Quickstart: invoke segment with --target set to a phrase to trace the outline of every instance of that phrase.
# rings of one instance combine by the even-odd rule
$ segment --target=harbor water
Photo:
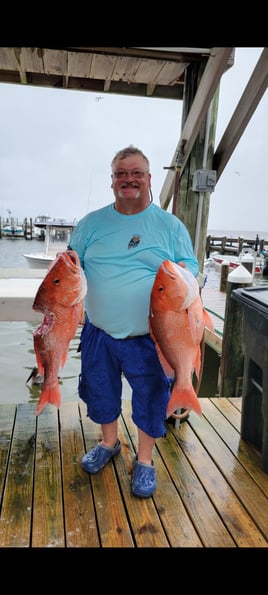
[[[17,403],[38,401],[40,393],[40,387],[27,380],[36,363],[33,342],[33,332],[40,323],[20,322],[0,322],[0,354],[1,376],[1,387],[0,402],[10,402]],[[35,240],[1,238],[0,243],[0,268],[22,268],[29,269],[29,265],[23,254],[30,252],[42,251],[42,242]],[[79,400],[77,388],[80,369],[80,354],[77,350],[79,346],[81,327],[79,327],[76,335],[71,342],[65,367],[60,372],[60,387],[63,400]],[[220,273],[211,266],[207,266],[204,271],[207,286],[219,288],[220,282]],[[202,396],[210,396],[214,383],[213,372],[208,377],[206,383],[202,383]],[[130,398],[130,389],[124,380],[124,394],[125,398]]]

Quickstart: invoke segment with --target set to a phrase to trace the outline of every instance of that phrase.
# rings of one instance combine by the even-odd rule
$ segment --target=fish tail
[[[202,413],[200,402],[192,385],[186,388],[182,388],[176,387],[176,383],[173,388],[167,408],[166,413],[167,418],[171,416],[177,409],[187,409],[195,411],[199,415],[203,414]]]
[[[47,388],[44,385],[42,390],[36,410],[36,416],[38,416],[45,407],[50,403],[54,405],[55,407],[59,408],[61,404],[61,395],[60,390],[58,385]]]

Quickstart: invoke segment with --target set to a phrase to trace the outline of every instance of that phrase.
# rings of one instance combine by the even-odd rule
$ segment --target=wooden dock
[[[82,470],[80,463],[82,455],[95,445],[100,436],[100,427],[90,421],[82,401],[63,402],[60,411],[50,405],[36,418],[36,403],[0,404],[0,488],[1,500],[0,523],[0,548],[7,548],[219,548],[268,548],[268,474],[262,470],[260,453],[252,444],[244,442],[240,437],[241,399],[202,398],[202,417],[192,413],[187,421],[175,427],[173,423],[167,423],[167,436],[157,440],[154,456],[157,478],[157,490],[150,499],[137,499],[131,495],[131,469],[137,446],[137,433],[131,418],[131,401],[124,398],[119,427],[122,450],[100,473],[90,476]]]
[[[255,239],[248,239],[241,236],[237,237],[220,236],[216,236],[208,235],[206,239],[206,258],[209,258],[211,252],[217,251],[221,254],[230,254],[239,255],[244,248],[250,248],[260,253],[267,253],[268,247],[268,241],[263,238],[259,238],[259,235],[257,234]]]
[[[212,348],[220,355],[222,351],[222,343],[224,326],[224,322],[226,299],[226,293],[215,288],[205,286],[202,290],[202,298],[203,304],[210,316],[212,320],[214,327],[214,332],[206,328],[205,331],[205,340],[208,345]]]

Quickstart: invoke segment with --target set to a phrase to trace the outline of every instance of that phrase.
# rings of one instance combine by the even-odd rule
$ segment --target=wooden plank
[[[37,418],[36,449],[36,460],[34,484],[33,530],[32,543],[32,547],[65,547],[65,540],[63,516],[62,489],[61,464],[61,457],[59,439],[59,434],[58,411],[53,405],[48,405]]]
[[[203,415],[202,417],[192,414],[188,423],[182,424],[181,434],[185,440],[184,451],[196,471],[202,478],[202,482],[216,508],[220,513],[230,532],[239,547],[268,547],[268,525],[267,498],[248,474],[244,468]],[[194,430],[196,435],[192,435],[189,429],[189,424]],[[202,444],[197,443],[198,438]],[[205,445],[204,450],[201,444]]]
[[[115,471],[114,461],[110,461],[101,472],[93,475],[84,474],[89,478],[93,495],[95,506],[97,522],[100,536],[101,547],[133,547],[133,540],[124,505],[121,498],[120,489]],[[81,402],[80,408],[84,437],[87,451],[94,447],[101,438],[101,430],[99,425],[95,424],[87,417],[85,404]],[[120,454],[117,458],[122,456]]]
[[[17,406],[14,431],[13,436],[10,453],[10,457],[3,497],[0,522],[0,543],[1,547],[14,547],[18,548],[30,546],[31,530],[32,500],[34,461],[34,444],[32,437],[35,432],[35,418],[33,413],[34,409],[33,405],[24,403]],[[9,425],[11,421],[9,417]]]
[[[66,547],[99,547],[99,543],[98,530],[96,521],[92,491],[88,477],[81,468],[81,459],[85,452],[80,417],[80,412],[78,402],[63,402],[60,411],[60,418],[61,434],[60,434],[62,457],[62,470],[63,492],[65,525],[66,531]]]
[[[122,456],[116,458],[115,463],[116,469],[122,490],[125,505],[132,529],[134,543],[136,547],[169,547],[168,541],[154,506],[152,498],[142,499],[134,497],[131,490],[131,483],[134,461],[136,453],[134,448],[129,429],[125,424],[122,416],[119,420],[119,436],[123,446],[122,451]],[[123,404],[130,402],[123,400]]]
[[[235,547],[235,542],[223,521],[220,514],[212,501],[210,492],[205,489],[202,482],[203,473],[208,475],[210,462],[202,457],[203,453],[197,438],[190,430],[189,422],[183,422],[176,431],[170,426],[167,433],[167,440],[160,439],[157,443],[158,450],[159,449],[175,485],[182,498],[186,509],[202,541],[204,547]],[[187,458],[187,449],[194,451],[197,459],[197,464],[193,467],[192,461]],[[186,445],[184,437],[184,428],[186,425],[188,431]]]
[[[240,397],[228,397],[228,401],[234,405],[241,413],[242,410],[242,398]]]
[[[12,434],[16,409],[16,405],[11,403],[7,404],[0,404],[0,501],[2,501],[2,495],[3,491],[7,465],[9,452],[12,438]]]
[[[137,429],[131,418],[131,399],[123,399],[118,428],[123,450],[100,473],[90,476],[81,469],[81,458],[86,449],[93,447],[100,436],[100,427],[87,417],[85,404],[81,401],[65,402],[59,411],[49,405],[36,420],[36,403],[29,403],[0,405],[0,467],[2,491],[0,526],[0,547],[128,547],[177,547],[229,547],[268,548],[268,474],[262,470],[260,451],[240,438],[241,399],[202,398],[202,417],[191,413],[188,421],[176,427],[168,422],[166,437],[157,440],[154,453],[157,481],[157,490],[150,499],[136,499],[131,492],[131,478],[134,458],[137,450]]]
[[[234,419],[232,409],[235,409],[228,399],[220,398],[212,398],[209,400],[205,399],[203,410],[203,414],[214,427],[215,431],[220,434],[221,438],[227,445],[245,468],[247,472],[254,480],[268,498],[268,475],[263,472],[262,466],[261,453],[254,445],[241,439],[240,434],[240,422],[236,417],[236,413]],[[238,413],[241,420],[241,414]],[[234,427],[230,426],[230,422]]]
[[[222,398],[215,397],[211,397],[210,401],[207,402],[209,408],[212,402],[219,411],[223,414],[220,416],[218,416],[218,422],[225,421],[222,419],[224,415],[229,422],[233,425],[237,432],[240,432],[241,420],[241,413],[238,408],[234,407],[229,398],[220,397]],[[241,397],[235,397],[239,399],[241,403]],[[221,435],[221,431],[219,427],[219,432]],[[206,407],[206,401],[205,404]]]
[[[156,470],[157,484],[157,489],[153,497],[154,503],[168,540],[171,547],[202,547],[202,542],[187,513],[181,498],[171,480],[165,465],[159,453],[158,449],[154,449],[154,462]],[[131,418],[131,402],[123,399],[123,418],[127,426],[131,431],[131,437],[134,442],[135,448],[137,450],[137,433]],[[133,523],[133,518],[135,519],[137,528],[141,520],[135,517],[140,514],[139,509],[136,509],[136,502],[131,496],[126,498],[126,505]],[[152,530],[157,531],[157,526],[147,522],[144,526],[144,531]]]
[[[210,347],[215,350],[218,354],[219,355],[221,355],[222,349],[222,337],[216,333],[205,327],[205,343]]]

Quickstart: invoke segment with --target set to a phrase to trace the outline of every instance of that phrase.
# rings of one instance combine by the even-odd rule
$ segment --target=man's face
[[[122,159],[118,159],[113,167],[112,180],[112,187],[116,197],[130,199],[143,197],[147,198],[151,180],[151,175],[148,171],[148,165],[142,156],[138,155],[132,155]]]

